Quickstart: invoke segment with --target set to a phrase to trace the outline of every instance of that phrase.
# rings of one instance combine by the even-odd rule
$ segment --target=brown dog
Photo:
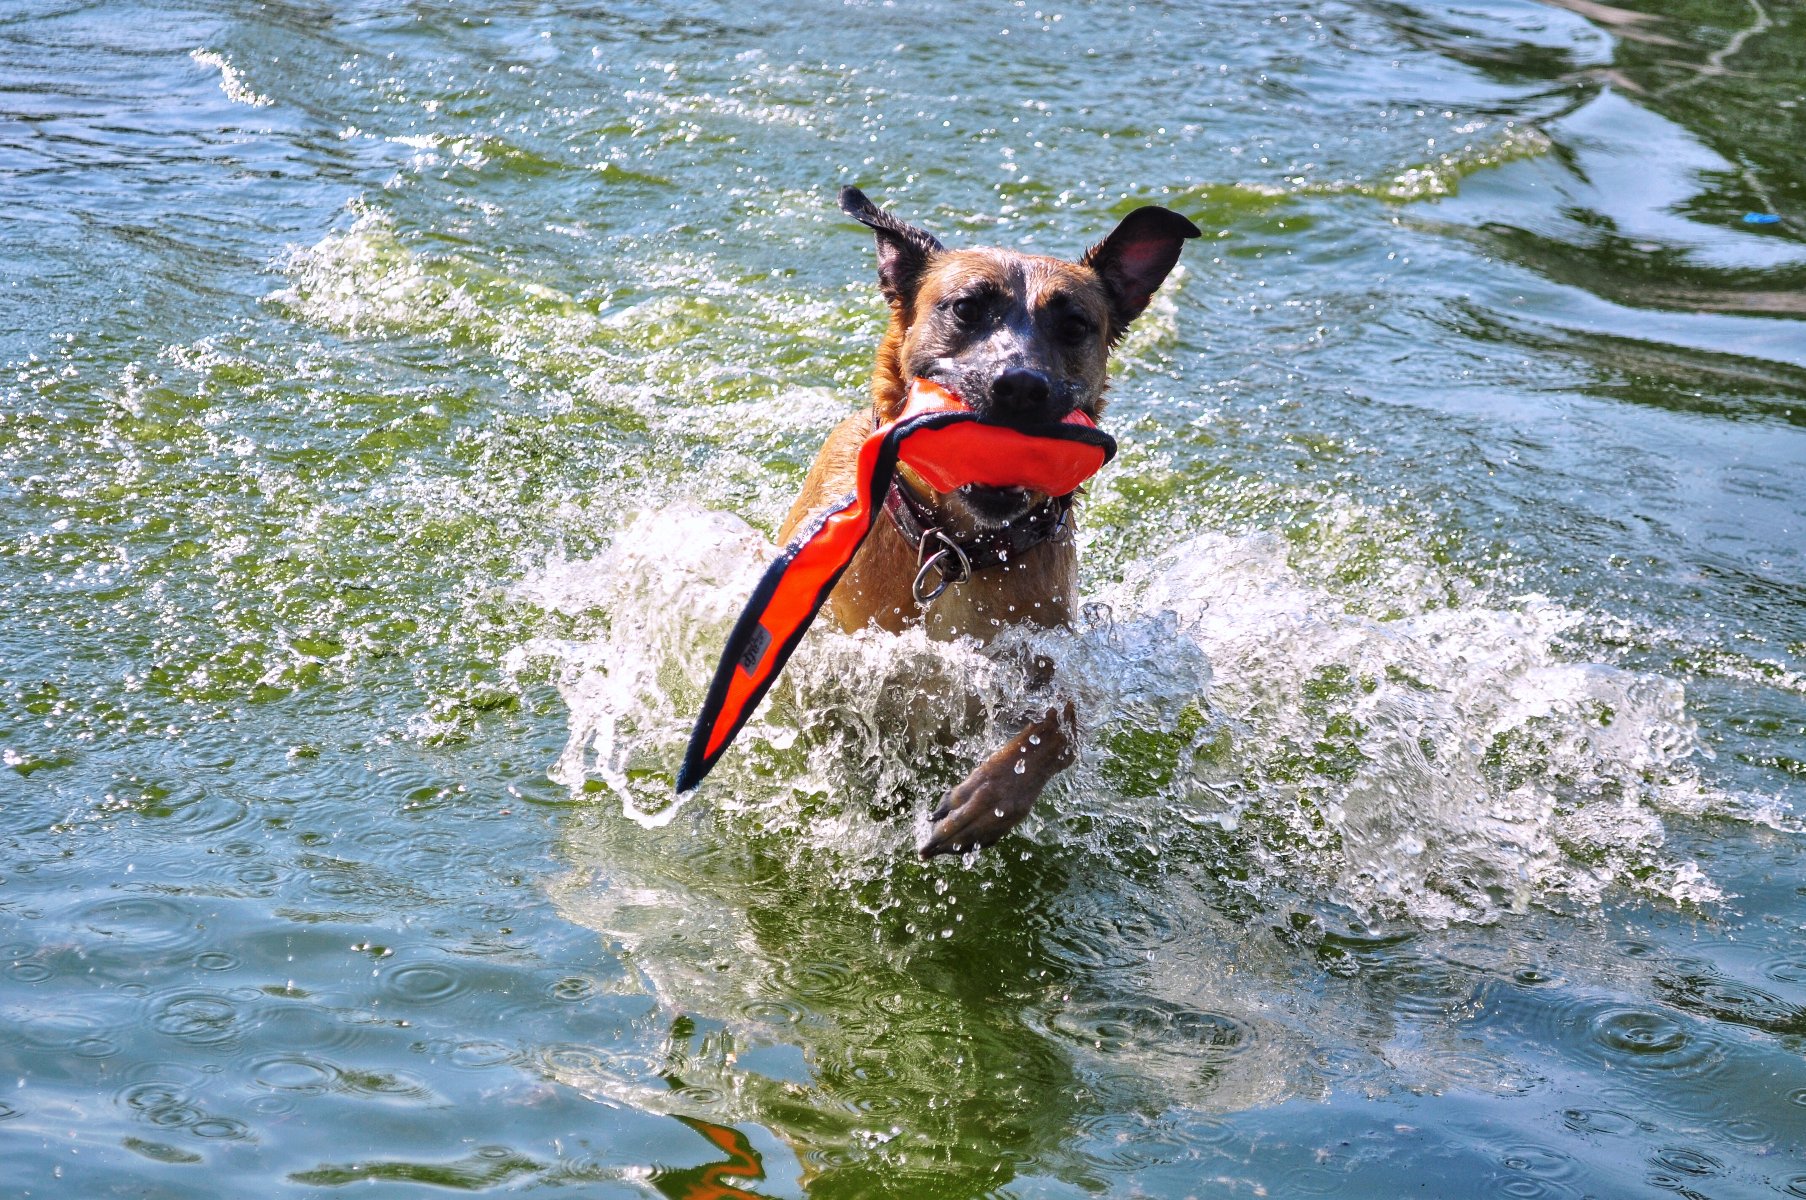
[[[880,290],[891,308],[891,323],[878,349],[872,381],[873,410],[848,417],[831,432],[780,532],[782,544],[815,515],[853,491],[857,451],[875,427],[900,415],[910,379],[921,377],[943,385],[989,421],[1025,424],[1056,422],[1077,408],[1095,419],[1103,408],[1108,353],[1177,262],[1184,240],[1200,235],[1190,220],[1160,206],[1136,209],[1076,263],[989,247],[949,251],[931,234],[904,223],[849,186],[840,192],[841,208],[876,233]],[[1070,620],[1077,574],[1071,515],[1072,499],[1016,488],[971,487],[937,494],[905,465],[879,519],[826,603],[843,630],[874,625],[894,633],[920,621],[938,639],[967,635],[987,643],[1005,626],[1027,622],[1051,628]],[[1070,704],[1032,707],[1017,735],[976,767],[937,807],[922,857],[991,845],[1023,819],[1049,780],[1073,760],[1074,712]],[[1052,665],[1039,661],[1036,675],[1045,682]]]

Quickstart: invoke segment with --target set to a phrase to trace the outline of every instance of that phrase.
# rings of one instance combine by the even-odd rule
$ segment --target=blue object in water
[[[1742,218],[1744,223],[1755,225],[1767,225],[1778,224],[1782,218],[1778,215],[1770,213],[1748,212]]]

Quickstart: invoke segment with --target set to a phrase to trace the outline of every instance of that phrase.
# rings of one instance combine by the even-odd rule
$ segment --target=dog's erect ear
[[[1122,334],[1130,322],[1145,309],[1151,298],[1177,262],[1184,240],[1200,237],[1202,233],[1190,220],[1164,207],[1146,206],[1129,213],[1110,235],[1087,251],[1079,263],[1094,270],[1102,279],[1110,295],[1115,318],[1112,339]]]
[[[839,204],[843,211],[874,231],[877,243],[879,280],[882,293],[891,303],[905,303],[912,297],[921,272],[931,255],[944,251],[944,247],[933,235],[898,219],[873,203],[857,187],[843,186],[839,193]]]

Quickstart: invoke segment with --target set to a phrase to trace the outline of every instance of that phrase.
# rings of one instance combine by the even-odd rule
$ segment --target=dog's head
[[[1077,408],[1096,418],[1103,407],[1109,353],[1175,265],[1184,241],[1201,235],[1193,222],[1163,207],[1139,207],[1076,262],[996,248],[948,250],[935,237],[879,208],[855,187],[840,191],[841,208],[876,234],[880,288],[892,310],[891,327],[880,350],[876,382],[880,420],[891,420],[900,412],[907,380],[918,376],[946,386],[987,420],[1024,426],[1058,421]],[[1018,488],[969,488],[954,498],[974,525],[996,524],[1015,518],[1040,501],[1041,496]]]

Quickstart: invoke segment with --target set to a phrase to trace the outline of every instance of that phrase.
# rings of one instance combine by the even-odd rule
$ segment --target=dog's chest
[[[952,584],[927,606],[917,604],[911,589],[917,570],[917,549],[887,520],[881,519],[829,599],[829,608],[842,628],[851,631],[873,624],[895,633],[921,623],[933,638],[947,640],[968,635],[986,644],[1012,625],[1027,624],[1050,627],[1066,624],[1071,616],[1076,575],[1076,552],[1070,542],[1047,542],[1031,547],[1014,560],[979,572],[966,581]]]

